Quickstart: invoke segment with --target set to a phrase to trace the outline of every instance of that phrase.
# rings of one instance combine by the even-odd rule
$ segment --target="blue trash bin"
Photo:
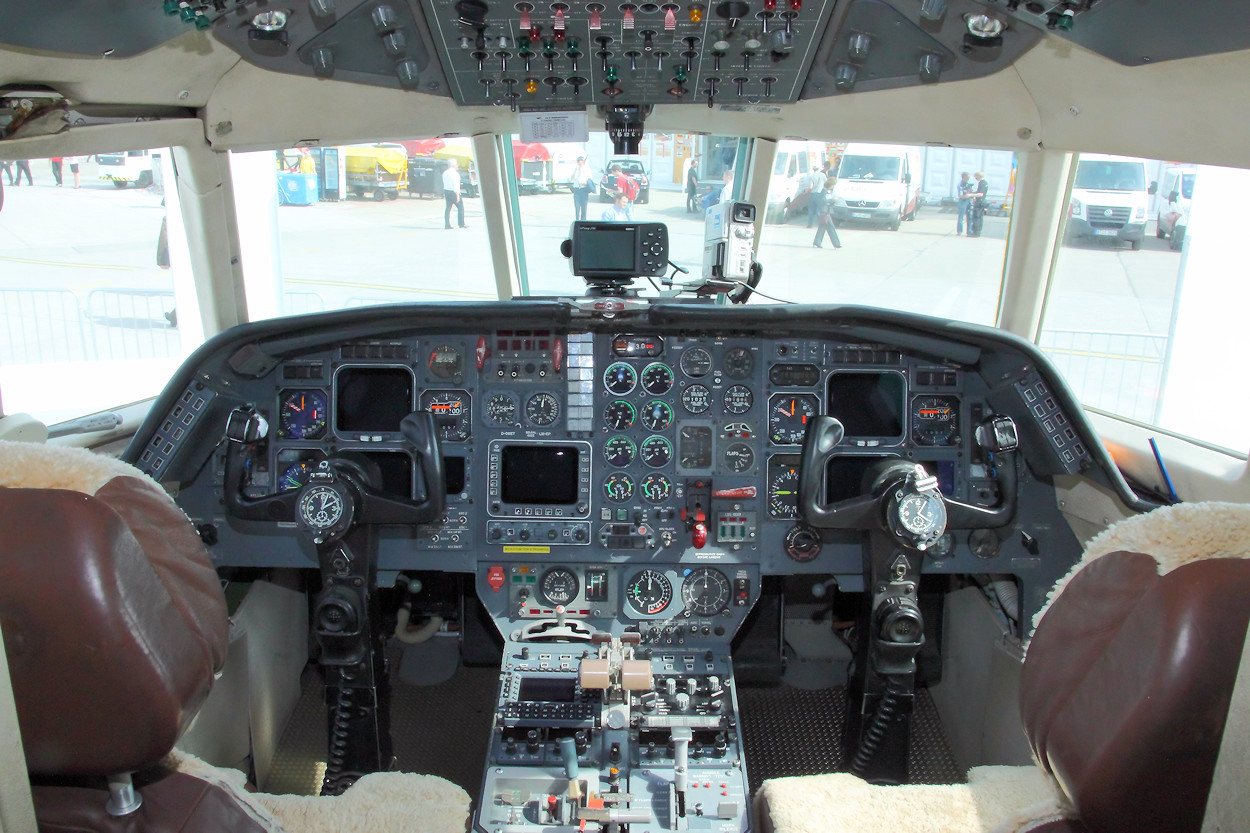
[[[277,180],[280,204],[287,205],[312,205],[318,201],[318,189],[316,175],[312,173],[301,173],[279,172]]]

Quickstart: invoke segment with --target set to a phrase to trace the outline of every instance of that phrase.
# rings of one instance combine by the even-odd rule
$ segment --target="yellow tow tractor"
[[[349,146],[344,148],[347,193],[358,198],[363,198],[370,192],[374,200],[397,199],[401,188],[407,188],[407,153],[401,145],[372,145],[368,146]]]

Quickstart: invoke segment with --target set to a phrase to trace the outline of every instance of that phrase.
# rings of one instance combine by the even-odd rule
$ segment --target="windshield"
[[[1105,160],[1085,160],[1080,161],[1074,188],[1088,190],[1140,191],[1146,188],[1144,167],[1140,162]]]
[[[896,157],[858,156],[843,156],[838,172],[838,178],[868,180],[895,180],[899,177],[900,159]]]

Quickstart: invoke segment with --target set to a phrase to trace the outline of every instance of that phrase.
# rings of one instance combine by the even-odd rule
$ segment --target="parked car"
[[[638,186],[638,193],[634,203],[649,203],[649,177],[641,162],[635,159],[625,158],[613,158],[605,167],[605,171],[601,179],[599,191],[599,201],[604,202],[610,202],[614,199],[616,192],[615,179],[616,175],[612,173],[613,167],[620,166],[622,174],[635,182]]]
[[[1090,153],[1081,155],[1072,189],[1065,238],[1069,242],[1075,239],[1103,237],[1128,242],[1133,250],[1141,250],[1145,230],[1147,209],[1150,197],[1144,160],[1133,158]]]

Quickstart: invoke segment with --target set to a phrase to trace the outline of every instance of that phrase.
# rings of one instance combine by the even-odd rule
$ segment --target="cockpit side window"
[[[1145,159],[1077,158],[1077,168],[1038,343],[1056,363],[1085,405],[1228,450],[1242,458],[1250,447],[1250,423],[1231,417],[1250,406],[1250,387],[1230,380],[1227,359],[1243,352],[1245,295],[1240,267],[1244,194],[1250,189],[1250,171]],[[1152,192],[1146,183],[1160,183]]]
[[[168,148],[22,160],[12,163],[17,185],[7,187],[0,222],[0,390],[4,413],[27,413],[51,425],[156,395],[185,356],[203,340],[170,160]]]

